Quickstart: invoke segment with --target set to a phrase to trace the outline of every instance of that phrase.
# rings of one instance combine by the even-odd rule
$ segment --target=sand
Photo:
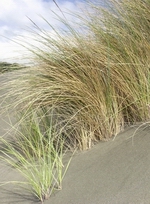
[[[139,204],[150,203],[150,132],[149,127],[143,130],[141,129],[135,137],[133,141],[128,137],[132,136],[135,129],[133,128],[128,128],[125,132],[121,134],[113,141],[98,144],[94,148],[89,151],[81,153],[74,157],[71,164],[63,183],[63,190],[59,192],[52,196],[51,201],[52,204],[102,204]]]

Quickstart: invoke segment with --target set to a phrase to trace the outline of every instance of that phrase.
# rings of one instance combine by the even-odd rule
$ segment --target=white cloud
[[[27,42],[31,41],[33,40],[29,37],[32,37],[32,33],[27,33],[27,29],[33,27],[33,25],[29,19],[26,17],[28,17],[40,27],[40,28],[48,30],[48,32],[52,32],[50,26],[45,22],[42,19],[39,15],[43,16],[44,18],[48,20],[51,25],[58,28],[61,24],[59,20],[55,19],[57,18],[55,14],[52,11],[56,12],[59,16],[63,16],[62,15],[60,11],[57,7],[52,0],[47,1],[39,0],[1,0],[0,3],[0,61],[15,61],[22,57],[22,56],[25,52],[25,49],[13,42],[17,40],[19,36],[23,36],[28,36]],[[62,11],[67,10],[71,12],[77,11],[77,8],[75,4],[69,1],[65,0],[59,3],[59,5]],[[70,15],[65,14],[67,18],[68,20],[68,18],[72,19],[73,17]],[[81,1],[79,0],[75,2],[79,3]]]

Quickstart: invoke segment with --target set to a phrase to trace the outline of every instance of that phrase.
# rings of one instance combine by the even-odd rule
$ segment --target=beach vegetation
[[[148,121],[150,117],[150,19],[150,4],[149,0],[119,0],[121,1],[114,0],[106,7],[102,7],[97,3],[86,2],[87,8],[82,9],[82,13],[72,14],[78,21],[72,25],[65,17],[65,11],[62,16],[57,16],[58,20],[63,24],[63,28],[59,30],[52,28],[48,19],[42,19],[48,24],[55,34],[55,37],[45,30],[40,28],[34,22],[34,28],[35,42],[38,42],[38,46],[27,44],[27,48],[31,53],[31,57],[34,62],[34,66],[30,67],[23,76],[11,82],[11,87],[7,97],[13,96],[15,99],[11,106],[23,113],[20,122],[19,136],[15,145],[19,147],[20,152],[9,143],[5,143],[9,150],[4,149],[3,153],[7,157],[10,153],[9,160],[14,164],[13,160],[14,156],[23,164],[16,167],[23,172],[24,172],[30,183],[40,201],[47,197],[47,189],[49,196],[54,186],[60,186],[62,179],[62,163],[63,153],[67,150],[85,150],[89,149],[96,143],[100,141],[107,141],[111,138],[116,137],[125,127],[135,123]],[[7,142],[3,139],[3,143]],[[30,168],[26,168],[29,164]]]
[[[7,138],[3,137],[0,138],[1,145],[0,154],[0,159],[8,164],[15,169],[26,179],[22,181],[14,181],[1,183],[1,185],[10,184],[17,184],[20,186],[24,187],[25,190],[31,193],[43,203],[47,199],[49,198],[52,193],[56,190],[60,190],[62,185],[62,180],[67,170],[68,166],[70,162],[70,158],[64,166],[63,162],[63,158],[65,154],[64,147],[64,140],[60,132],[56,131],[54,126],[52,126],[52,117],[53,116],[49,115],[49,120],[45,117],[48,117],[45,110],[40,110],[40,115],[38,111],[33,113],[30,109],[30,112],[29,116],[26,112],[26,117],[22,118],[21,124],[17,130],[18,126],[14,126],[16,134],[12,137]]]

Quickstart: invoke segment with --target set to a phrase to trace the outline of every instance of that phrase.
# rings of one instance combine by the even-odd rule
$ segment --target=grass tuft
[[[49,122],[46,117],[42,116],[41,109],[38,114],[32,111],[32,116],[30,111],[30,115],[26,115],[26,120],[21,122],[21,124],[18,130],[16,130],[16,135],[12,138],[7,138],[1,137],[0,140],[2,146],[0,152],[0,158],[9,164],[20,172],[24,177],[26,179],[25,182],[14,182],[22,185],[25,184],[30,188],[26,188],[41,201],[44,202],[44,200],[49,198],[53,191],[61,189],[62,180],[68,167],[70,160],[64,168],[63,161],[63,157],[65,153],[63,146],[64,141],[60,134],[58,134],[52,126],[52,116],[49,116]],[[9,185],[9,182],[5,183]]]

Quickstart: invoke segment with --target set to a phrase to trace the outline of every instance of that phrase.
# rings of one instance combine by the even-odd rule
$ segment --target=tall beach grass
[[[40,112],[48,109],[53,116],[52,128],[53,126],[58,136],[49,143],[49,125],[43,127],[41,119],[39,124],[42,129],[42,134],[38,127],[29,129],[29,143],[25,147],[25,151],[32,152],[32,156],[39,158],[48,157],[44,147],[48,145],[47,151],[51,151],[55,154],[55,159],[49,158],[52,162],[52,172],[55,164],[60,164],[58,155],[68,149],[72,150],[76,148],[83,150],[89,149],[97,142],[101,140],[107,141],[112,137],[117,135],[126,126],[138,122],[144,122],[149,120],[150,114],[149,110],[150,102],[150,22],[150,1],[132,0],[132,2],[128,0],[118,1],[112,0],[109,8],[103,8],[97,4],[87,3],[88,8],[83,15],[73,14],[78,20],[78,25],[72,26],[67,20],[60,17],[59,19],[64,25],[64,30],[60,31],[53,29],[57,37],[51,37],[49,33],[35,25],[35,41],[37,41],[43,46],[28,46],[35,64],[30,70],[28,69],[23,77],[13,80],[11,84],[11,88],[7,97],[13,96],[15,99],[13,105],[18,110],[22,112],[29,108],[28,116],[32,125],[32,113],[39,114],[40,118],[44,116],[48,116],[47,112]],[[51,120],[51,117],[45,117],[48,125]],[[43,16],[43,20],[51,27],[50,23]],[[42,200],[44,194],[40,193],[40,199]],[[26,135],[22,141],[28,139],[28,135]],[[36,146],[33,147],[32,140]],[[34,141],[38,139],[39,137],[40,141]],[[40,132],[40,137],[37,136]],[[41,136],[43,138],[41,143]]]
[[[59,121],[64,127],[64,135],[67,134],[67,140],[73,147],[77,146],[81,149],[86,149],[91,147],[94,142],[101,140],[107,140],[121,131],[126,124],[130,124],[136,122],[141,122],[149,119],[149,90],[150,82],[149,61],[150,57],[149,34],[149,9],[150,5],[149,1],[112,1],[111,8],[107,9],[102,8],[96,4],[89,3],[90,8],[85,14],[85,16],[76,15],[81,25],[76,29],[66,21],[60,18],[67,31],[62,33],[54,29],[57,37],[55,39],[50,36],[48,32],[41,30],[37,27],[37,31],[36,40],[43,44],[44,48],[34,46],[31,51],[35,58],[36,65],[23,85],[23,89],[17,90],[17,93],[23,93],[22,100],[17,104],[25,103],[34,107],[40,106],[45,107],[50,107],[55,105],[55,112]],[[81,33],[79,27],[83,29]],[[48,24],[50,23],[43,18]]]

